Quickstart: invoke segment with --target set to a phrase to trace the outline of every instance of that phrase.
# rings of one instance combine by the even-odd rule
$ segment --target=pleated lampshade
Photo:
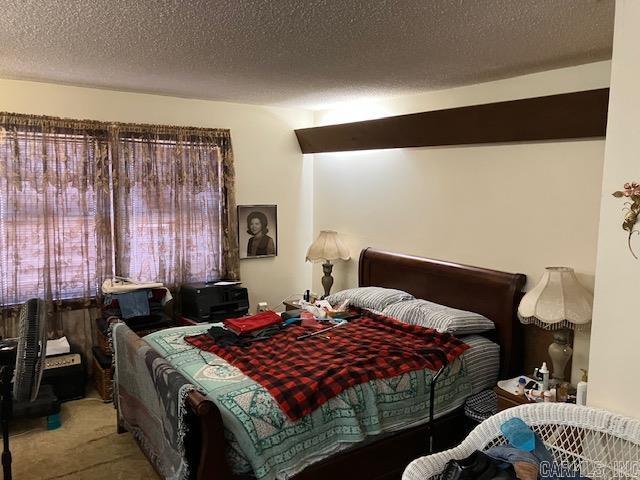
[[[345,261],[350,259],[349,251],[339,238],[337,232],[329,230],[323,230],[309,248],[306,255],[306,260],[311,262],[328,261],[340,259]]]
[[[522,298],[518,310],[518,315],[522,323],[528,324],[532,323],[549,330],[555,330],[561,328],[575,329],[590,322],[592,317],[593,295],[580,284],[572,268],[564,267],[547,267],[539,283]]]

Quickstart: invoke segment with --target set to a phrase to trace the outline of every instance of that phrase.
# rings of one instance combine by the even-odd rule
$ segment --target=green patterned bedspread
[[[216,355],[201,351],[184,341],[183,336],[204,333],[211,324],[189,327],[179,327],[152,333],[144,339],[216,404],[221,413],[229,446],[227,458],[234,473],[253,473],[259,480],[286,479],[311,464],[374,436],[426,422],[429,414],[429,386],[432,372],[428,370],[417,371],[386,379],[377,380],[355,386],[343,392],[308,415],[294,422],[283,413],[274,399],[262,386]],[[436,416],[449,412],[460,406],[471,392],[471,385],[465,368],[463,355],[451,365],[438,381],[436,391],[435,412]]]

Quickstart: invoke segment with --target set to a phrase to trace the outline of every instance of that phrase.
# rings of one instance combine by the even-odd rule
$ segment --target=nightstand
[[[500,411],[520,405],[535,403],[534,401],[530,401],[523,395],[516,395],[509,392],[497,386],[493,389],[497,396],[497,407],[498,411]]]
[[[207,323],[205,322],[199,322],[196,320],[190,317],[180,314],[177,317],[176,321],[176,325],[179,326],[193,326],[198,325],[201,323]]]

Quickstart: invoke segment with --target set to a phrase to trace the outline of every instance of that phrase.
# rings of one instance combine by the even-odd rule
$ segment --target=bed
[[[508,273],[365,248],[360,255],[359,272],[359,286],[376,286],[403,290],[418,298],[485,315],[494,322],[496,329],[486,338],[476,336],[465,339],[472,347],[467,353],[469,370],[480,370],[458,381],[452,376],[450,392],[442,390],[443,406],[435,409],[436,417],[432,425],[436,449],[444,449],[458,442],[464,434],[462,406],[464,395],[488,385],[482,385],[483,360],[492,354],[492,345],[496,346],[495,355],[499,355],[499,377],[508,377],[518,372],[521,343],[519,324],[515,321],[515,311],[525,280],[524,275]],[[402,471],[410,461],[426,452],[427,444],[427,426],[421,421],[412,426],[392,429],[383,434],[370,436],[361,443],[340,449],[327,458],[312,462],[302,470],[296,468],[288,477],[297,480],[328,478],[342,478],[347,471],[350,478],[384,479],[399,478]],[[195,479],[230,480],[245,478],[228,460],[228,451],[234,449],[234,439],[229,436],[229,412],[213,394],[214,386],[203,395],[199,390],[185,390],[188,413],[184,416],[188,433],[184,443],[185,454],[191,467],[190,476]],[[162,344],[167,344],[166,336],[158,335],[138,341],[162,351]],[[166,357],[176,364],[186,362],[179,351],[165,350]],[[117,398],[116,407],[121,409],[134,400],[121,393]],[[134,434],[143,448],[146,441],[143,425],[139,425]],[[118,411],[119,431],[132,427]],[[143,367],[134,371],[137,379],[145,375]],[[177,337],[193,331],[175,331]],[[380,416],[386,418],[388,412],[382,412]]]

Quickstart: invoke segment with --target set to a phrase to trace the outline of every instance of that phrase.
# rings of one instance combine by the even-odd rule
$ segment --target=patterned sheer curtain
[[[229,131],[158,126],[141,126],[123,125],[118,129],[115,159],[115,228],[118,274],[138,280],[162,281],[170,288],[189,282],[198,282],[223,278],[235,280],[239,278],[237,240],[235,219],[233,158]]]
[[[20,304],[29,298],[36,297],[42,298],[59,307],[65,300],[74,299],[82,307],[98,294],[96,280],[111,271],[111,243],[109,185],[109,145],[107,129],[95,122],[78,122],[42,117],[0,113],[0,249],[0,299],[3,320],[0,326],[0,335],[11,336],[15,334],[15,317]],[[61,315],[51,315],[48,324],[51,336],[59,336],[62,332]]]
[[[43,298],[58,311],[88,308],[99,294],[102,281],[114,274],[163,283],[172,288],[184,282],[239,278],[234,192],[234,165],[229,130],[107,123],[5,113],[0,113],[0,309],[2,317],[0,336],[14,336],[16,315],[21,303],[32,297]],[[62,316],[67,327],[77,315],[52,315],[49,324],[51,336],[62,336]],[[80,341],[91,347],[91,316],[84,310],[84,337]]]

